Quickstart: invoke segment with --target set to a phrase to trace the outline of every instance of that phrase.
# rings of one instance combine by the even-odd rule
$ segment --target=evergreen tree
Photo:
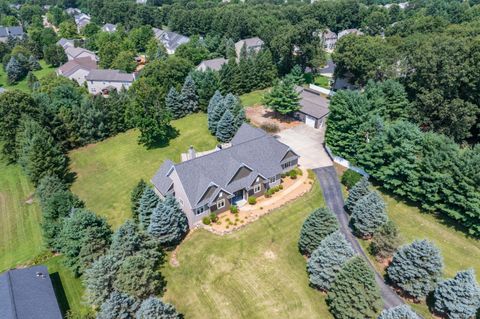
[[[128,319],[133,318],[139,306],[138,302],[133,298],[126,294],[115,291],[114,290],[109,297],[101,306],[96,318],[99,319],[116,319],[123,318]]]
[[[142,299],[152,295],[160,294],[165,284],[163,278],[160,273],[156,268],[156,265],[154,261],[140,254],[137,255],[126,257],[122,262],[118,270],[113,286],[115,290],[128,294],[136,298]]]
[[[359,199],[355,205],[352,212],[351,223],[357,236],[365,238],[373,236],[378,230],[382,226],[387,222],[388,218],[386,212],[385,202],[378,192],[371,192],[371,193]]]
[[[81,263],[80,257],[80,253],[83,247],[93,241],[98,242],[103,242],[105,245],[97,247],[97,252],[101,253],[105,252],[110,242],[111,230],[108,224],[104,218],[99,217],[93,213],[83,209],[75,209],[69,217],[64,219],[61,231],[59,236],[59,240],[61,248],[60,250],[65,257],[65,263],[77,276],[81,274],[85,265]]]
[[[112,237],[112,243],[108,252],[118,260],[124,260],[126,257],[134,255],[142,249],[144,238],[140,233],[136,223],[129,219],[116,230]]]
[[[147,229],[150,223],[150,218],[153,211],[159,202],[160,201],[159,197],[155,193],[152,188],[146,187],[141,197],[139,202],[138,213],[140,225],[145,229]]]
[[[303,255],[309,256],[319,245],[325,237],[338,230],[339,226],[338,222],[334,214],[327,208],[323,207],[324,208],[319,208],[310,214],[304,222],[301,230],[298,244],[299,250]]]
[[[381,261],[392,257],[394,253],[397,249],[400,243],[397,227],[393,221],[389,220],[384,225],[380,227],[378,231],[373,238],[372,242],[370,244],[369,248],[372,254],[375,255],[378,260]]]
[[[226,50],[225,54],[228,60],[229,59],[236,59],[237,57],[235,47],[235,43],[232,38],[228,38],[225,45]]]
[[[368,177],[364,176],[361,180],[354,185],[349,191],[347,199],[345,205],[347,212],[352,213],[354,207],[358,200],[364,196],[365,196],[371,192],[370,189],[371,185],[368,180]]]
[[[264,99],[267,106],[271,109],[283,115],[290,114],[300,109],[299,101],[300,101],[299,93],[296,91],[294,83],[290,80],[286,78],[282,81],[277,82],[273,87],[271,91],[265,95]]]
[[[448,279],[438,284],[437,288],[435,289],[434,296],[435,301],[434,308],[436,312],[443,315],[447,318],[455,319],[474,318],[480,307],[480,287],[476,281],[473,269],[469,269],[469,270],[458,272],[453,279]]]
[[[140,199],[148,185],[146,183],[142,178],[131,192],[131,207],[132,217],[136,220],[138,220],[138,216],[139,212],[138,211],[140,204]]]
[[[26,80],[27,80],[27,84],[30,90],[33,90],[38,87],[39,83],[37,78],[34,74],[33,72],[28,72]]]
[[[277,69],[273,61],[271,52],[267,48],[263,48],[254,56],[254,65],[255,73],[257,77],[257,89],[263,89],[268,87],[272,85],[274,81],[277,77]]]
[[[374,318],[376,314],[382,307],[382,303],[379,289],[376,284],[375,277],[373,272],[363,258],[358,256],[353,258],[345,264],[332,285],[327,297],[327,302],[330,311],[335,318],[350,319],[355,319]]]
[[[307,271],[309,275],[310,284],[318,289],[325,290],[329,290],[336,277],[343,266],[348,260],[354,256],[354,252],[351,246],[339,231],[335,231],[323,239],[318,246],[312,253],[307,264]]]
[[[6,67],[7,78],[8,84],[12,84],[20,80],[26,75],[27,71],[23,66],[18,59],[18,57],[12,56]]]
[[[19,156],[18,162],[22,167],[27,175],[34,185],[37,185],[41,178],[48,175],[53,176],[57,176],[61,179],[64,179],[67,173],[67,160],[65,156],[58,147],[49,133],[36,122],[32,120],[25,120],[21,125],[20,132],[17,136],[17,153]]]
[[[425,240],[416,240],[411,244],[400,247],[398,251],[394,254],[393,259],[390,265],[387,269],[388,278],[397,286],[411,296],[418,299],[426,296],[429,292],[433,291],[441,275],[443,265],[443,261],[438,248],[432,242]]]
[[[377,82],[369,81],[365,89],[365,94],[375,111],[386,120],[393,121],[399,119],[407,119],[411,112],[411,106],[404,86],[394,80],[389,79],[383,82]]]
[[[236,132],[235,124],[235,120],[230,110],[227,109],[223,115],[218,123],[216,134],[217,139],[221,142],[228,142],[232,139]]]
[[[209,131],[213,134],[215,134],[218,122],[223,114],[220,110],[223,106],[223,97],[218,89],[210,100],[207,109],[208,123],[208,127]],[[219,108],[218,111],[217,110],[216,112],[217,108]]]
[[[83,277],[83,281],[86,291],[86,298],[91,305],[99,306],[103,304],[113,291],[113,283],[120,264],[114,256],[108,254],[103,256],[102,256],[93,263],[85,272]]]
[[[147,231],[164,247],[171,247],[179,244],[188,232],[189,228],[188,221],[184,212],[182,211],[175,198],[171,196],[167,196],[165,200],[158,205],[153,211],[150,224]]]
[[[379,319],[420,319],[420,317],[407,305],[402,305],[392,308],[383,310],[378,318]]]
[[[136,314],[136,319],[180,319],[184,317],[177,312],[174,306],[170,304],[162,302],[159,298],[154,297],[150,297],[144,300]]]
[[[209,104],[210,99],[214,96],[215,92],[219,89],[220,85],[218,72],[208,69],[205,71],[192,71],[191,74],[196,86],[196,90],[198,95],[199,109],[204,112],[207,112],[207,108]]]
[[[234,119],[234,123],[235,131],[234,136],[236,132],[241,125],[246,122],[246,116],[245,111],[243,107],[240,107],[240,108],[237,112]]]
[[[40,180],[36,189],[36,194],[38,197],[41,205],[44,206],[48,198],[54,194],[54,193],[67,190],[67,186],[66,186],[65,182],[55,175],[46,175]]]
[[[298,65],[295,65],[287,76],[290,77],[293,82],[297,85],[302,85],[304,82],[303,72],[301,66],[297,64]]]
[[[235,83],[235,75],[236,75],[238,71],[238,67],[236,61],[232,57],[227,63],[223,64],[219,72],[220,84],[220,89],[222,93],[233,92],[233,83]]]
[[[180,94],[182,103],[186,114],[188,114],[193,113],[197,111],[199,106],[198,101],[198,96],[196,92],[196,87],[195,83],[193,79],[189,74],[186,78],[184,83]]]
[[[31,55],[30,54],[28,61],[28,70],[32,71],[41,70],[42,68],[38,61],[38,60],[35,56]]]
[[[174,119],[178,119],[186,115],[187,113],[185,109],[184,108],[182,97],[177,91],[174,87],[171,87],[165,99],[165,103],[167,108],[170,112],[172,115]]]

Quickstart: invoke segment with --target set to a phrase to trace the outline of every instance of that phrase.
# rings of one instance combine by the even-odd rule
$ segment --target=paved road
[[[340,184],[335,170],[333,166],[314,169],[320,183],[327,206],[335,213],[340,225],[340,229],[352,246],[355,252],[365,258],[374,272],[376,281],[380,289],[381,295],[383,299],[385,309],[397,306],[403,304],[402,300],[389,286],[385,284],[383,278],[375,269],[368,259],[365,253],[356,239],[353,235],[348,225],[349,221],[348,216],[344,210],[344,202]]]

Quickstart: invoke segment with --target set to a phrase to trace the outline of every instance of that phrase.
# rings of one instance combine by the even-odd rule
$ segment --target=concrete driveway
[[[290,147],[300,156],[299,163],[302,167],[313,169],[314,168],[324,167],[334,165],[325,151],[323,145],[325,128],[319,129],[315,129],[304,124],[299,125],[289,129],[283,130],[276,134],[277,139]]]

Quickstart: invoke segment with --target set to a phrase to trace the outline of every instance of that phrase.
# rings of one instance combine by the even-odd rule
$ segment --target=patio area
[[[306,169],[300,169],[301,173],[295,179],[288,176],[282,178],[282,188],[269,197],[264,194],[256,199],[256,203],[252,205],[247,202],[242,206],[238,208],[238,212],[234,214],[230,211],[225,212],[218,215],[218,220],[209,225],[202,225],[202,227],[216,234],[223,235],[239,229],[278,208],[310,191],[313,183],[313,178]]]

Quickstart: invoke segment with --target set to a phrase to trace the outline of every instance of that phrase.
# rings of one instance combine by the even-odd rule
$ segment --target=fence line
[[[370,177],[369,176],[369,174],[362,169],[362,168],[354,166],[347,160],[346,159],[339,156],[334,155],[331,151],[329,147],[325,144],[325,149],[327,153],[334,162],[340,165],[356,172],[364,176]]]

